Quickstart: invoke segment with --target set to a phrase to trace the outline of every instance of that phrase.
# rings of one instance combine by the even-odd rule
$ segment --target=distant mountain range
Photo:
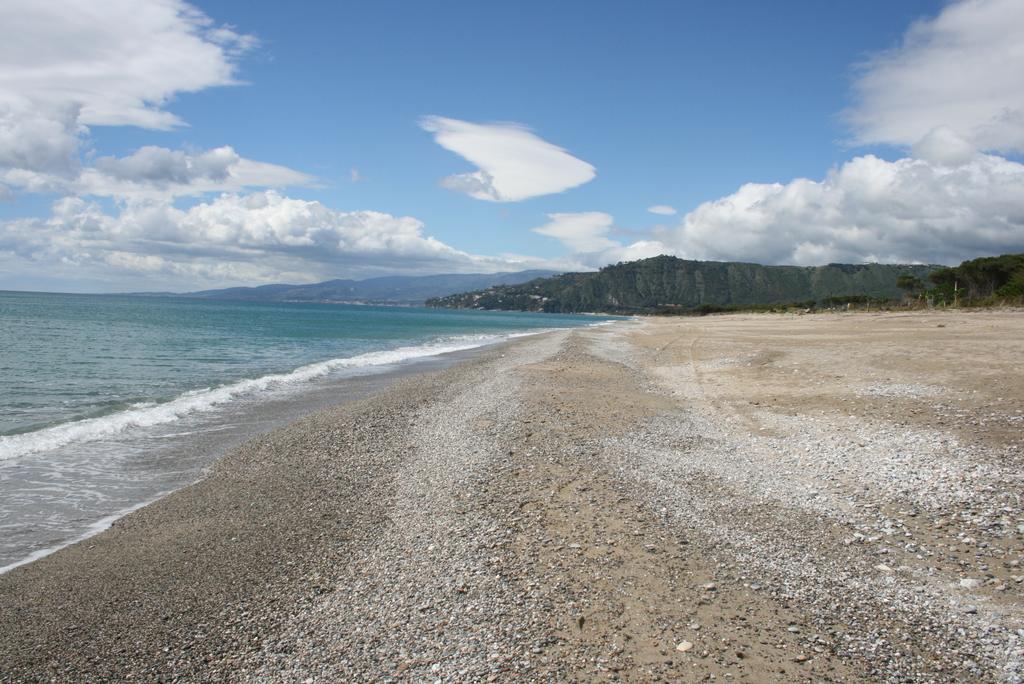
[[[525,271],[488,274],[447,274],[420,276],[390,276],[359,280],[338,279],[308,285],[275,284],[252,287],[239,287],[200,291],[177,295],[196,298],[267,301],[390,304],[417,305],[431,299],[469,290],[483,289],[501,285],[513,285],[544,277],[556,275],[557,271],[527,270]]]
[[[705,307],[735,308],[753,306],[817,302],[845,297],[898,298],[903,294],[896,281],[903,274],[923,280],[940,266],[869,264],[832,264],[817,267],[767,266],[752,263],[691,261],[669,256],[659,257],[607,266],[596,272],[563,274],[519,284],[492,286],[475,291],[427,300],[427,305],[436,307],[520,310],[567,313],[578,312],[637,313],[665,310],[695,310]]]

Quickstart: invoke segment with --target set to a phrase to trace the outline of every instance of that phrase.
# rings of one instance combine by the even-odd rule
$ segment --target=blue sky
[[[1013,34],[1024,30],[1022,4],[1007,0],[833,3],[813,2],[522,2],[500,7],[468,2],[307,3],[300,9],[270,3],[146,1],[91,4],[70,0],[45,8],[14,2],[1,13],[0,101],[0,287],[82,290],[186,289],[233,284],[406,273],[598,267],[613,261],[665,253],[694,258],[809,264],[831,261],[956,261],[981,254],[1024,248],[1022,175],[1024,67]]]

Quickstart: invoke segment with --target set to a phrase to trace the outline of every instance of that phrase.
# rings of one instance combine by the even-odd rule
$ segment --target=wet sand
[[[477,681],[701,680],[713,676],[747,681],[1020,680],[1021,663],[1024,418],[1024,313],[999,311],[897,314],[740,315],[648,320],[546,334],[496,347],[443,372],[407,377],[373,397],[322,412],[247,443],[218,462],[205,479],[120,520],[107,532],[0,577],[0,680]]]

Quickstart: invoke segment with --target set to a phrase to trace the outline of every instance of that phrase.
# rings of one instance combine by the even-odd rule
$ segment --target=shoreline
[[[684,320],[647,320],[548,333],[490,347],[440,372],[412,375],[365,399],[328,409],[249,441],[216,463],[208,477],[124,518],[96,537],[0,577],[0,678],[288,681],[387,680],[696,680],[713,675],[761,681],[937,680],[1019,681],[1024,674],[1022,564],[1024,387],[1018,361],[1024,351],[1024,320],[1019,313],[784,317],[739,314]]]
[[[69,681],[85,676],[120,679],[129,673],[170,675],[179,665],[160,644],[191,641],[196,634],[227,638],[241,654],[248,653],[252,626],[238,619],[260,610],[263,622],[288,617],[287,605],[308,593],[304,580],[311,567],[324,561],[310,557],[311,546],[327,542],[319,529],[326,519],[333,530],[366,528],[375,493],[390,479],[385,467],[401,456],[384,442],[399,442],[401,435],[385,429],[384,420],[397,413],[408,416],[443,379],[536,338],[532,336],[471,350],[470,356],[441,371],[405,374],[365,397],[324,409],[245,442],[211,464],[203,478],[114,521],[108,529],[0,576],[0,678],[52,678]],[[335,493],[335,475],[322,471],[323,461],[343,451],[348,463],[342,499],[361,503],[340,508],[326,498]],[[233,615],[239,636],[204,635],[205,624],[225,619],[225,612]],[[309,441],[310,434],[333,434],[344,446],[325,454]],[[321,515],[306,505],[313,477],[327,512]],[[192,678],[205,671],[204,663],[192,663]],[[94,648],[106,655],[101,663],[89,655]],[[93,644],[95,632],[115,634]],[[138,650],[139,638],[153,646],[151,651]],[[269,567],[261,567],[268,553],[274,557]],[[94,635],[83,634],[82,624]]]
[[[107,530],[118,520],[171,494],[178,490],[170,490],[160,493],[149,499],[115,512],[92,523],[88,526],[85,532],[71,539],[57,543],[53,546],[35,550],[23,559],[14,561],[0,568],[0,576],[18,568],[49,556],[71,546],[81,543]]]
[[[206,477],[211,467],[219,460],[248,441],[261,435],[291,424],[316,413],[359,400],[380,392],[396,381],[411,375],[436,372],[471,358],[482,350],[522,337],[541,333],[525,332],[506,339],[471,347],[446,351],[431,355],[415,357],[388,364],[361,368],[361,372],[331,380],[321,386],[298,391],[284,397],[251,407],[249,412],[258,416],[251,421],[260,424],[257,428],[242,432],[232,431],[225,436],[215,431],[208,434],[198,432],[192,440],[186,440],[176,451],[201,449],[204,454],[202,466],[186,481],[172,488],[159,491],[101,517],[88,525],[80,534],[43,548],[34,549],[25,556],[0,567],[0,575],[84,541],[108,529],[120,518],[155,502]],[[292,375],[302,368],[282,375]]]

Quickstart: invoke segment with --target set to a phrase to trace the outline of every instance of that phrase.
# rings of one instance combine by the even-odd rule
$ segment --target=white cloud
[[[939,166],[958,166],[968,163],[977,157],[977,150],[948,126],[941,126],[934,129],[912,146],[913,156]]]
[[[670,253],[670,249],[657,240],[640,240],[627,245],[607,237],[614,225],[614,219],[609,213],[595,212],[560,213],[548,214],[550,221],[545,225],[532,229],[536,233],[556,238],[572,251],[570,260],[585,268],[594,268],[620,261],[629,261]]]
[[[564,191],[593,180],[596,172],[592,165],[574,157],[565,150],[542,139],[522,125],[511,123],[480,124],[436,116],[427,116],[420,121],[421,127],[434,135],[435,141],[444,148],[461,156],[478,167],[478,171],[448,176],[441,184],[452,190],[465,193],[477,199],[500,202],[511,202]]]
[[[647,211],[653,214],[669,216],[677,214],[677,210],[673,207],[668,205],[655,205],[647,208]]]
[[[152,129],[167,129],[184,123],[162,107],[177,93],[194,92],[214,86],[235,84],[235,58],[256,44],[254,37],[236,34],[230,27],[216,26],[211,19],[192,6],[178,0],[106,0],[98,4],[90,0],[64,0],[60,2],[39,2],[35,0],[6,0],[0,7],[0,93],[12,94],[36,104],[62,108],[71,103],[81,108],[76,122],[85,125],[131,125]]]
[[[1024,23],[1024,4],[1016,0],[965,0],[947,5],[937,17],[912,24],[898,48],[877,55],[867,62],[855,85],[858,103],[845,113],[859,144],[885,143],[911,148],[912,156],[890,162],[871,155],[855,157],[819,181],[797,179],[785,184],[745,184],[731,195],[703,203],[683,217],[677,228],[657,228],[653,234],[675,253],[688,258],[806,264],[871,261],[955,263],[974,256],[1024,250],[1024,165],[978,150],[1024,152],[1024,52],[1019,34]]]
[[[937,17],[917,22],[909,28],[900,47],[877,55],[867,62],[855,86],[859,102],[845,114],[855,131],[856,143],[882,143],[912,146],[937,128],[946,127],[978,149],[1007,152],[1024,152],[1024,54],[1021,37],[1024,26],[1024,4],[1018,0],[962,0],[946,6]]]
[[[608,264],[639,260],[666,254],[673,254],[673,250],[658,240],[640,240],[627,244],[619,244],[597,253],[577,255],[575,257],[592,268],[599,268]]]
[[[551,222],[531,230],[536,233],[556,238],[575,252],[593,252],[609,248],[620,244],[606,237],[613,225],[614,219],[609,213],[595,212],[561,213],[547,214]]]
[[[237,83],[235,76],[237,58],[256,44],[255,39],[218,25],[195,8],[178,0],[126,0],[42,2],[11,0],[0,4],[0,183],[25,191],[92,194],[129,197],[195,194],[257,186],[283,186],[309,183],[310,177],[280,166],[240,158],[229,146],[195,154],[148,146],[123,159],[101,158],[94,168],[83,168],[79,153],[91,125],[130,125],[151,129],[168,129],[185,124],[165,107],[176,94]]]
[[[318,202],[287,198],[271,190],[244,195],[227,194],[182,210],[165,201],[132,201],[115,214],[106,213],[98,204],[71,196],[55,202],[50,218],[13,220],[0,225],[0,272],[30,274],[44,272],[58,279],[64,275],[79,281],[108,281],[115,289],[194,289],[198,287],[288,281],[307,282],[336,277],[359,277],[395,273],[479,272],[581,265],[575,261],[552,262],[540,259],[510,255],[495,257],[476,255],[456,249],[426,234],[420,220],[371,211],[340,212]]]
[[[967,161],[956,159],[957,165],[935,164],[923,159],[906,158],[891,162],[870,155],[853,158],[821,181],[797,179],[786,184],[747,184],[731,195],[702,204],[684,216],[679,227],[657,231],[656,236],[677,254],[693,259],[735,260],[812,265],[830,262],[926,262],[955,263],[974,256],[1024,250],[1024,165],[997,156],[976,154]]]
[[[227,178],[229,168],[237,164],[240,158],[231,147],[223,147],[194,155],[159,147],[145,146],[126,158],[102,157],[95,162],[96,170],[115,180],[133,182],[148,182],[158,185],[176,184],[187,185],[198,179],[207,179],[220,182]]]
[[[313,179],[309,176],[282,166],[257,162],[240,157],[232,147],[226,146],[192,154],[160,147],[146,146],[126,158],[102,157],[96,160],[94,167],[85,169],[68,188],[77,194],[126,198],[155,198],[202,194],[210,192],[239,191],[249,187],[279,187],[309,184]]]
[[[78,122],[80,110],[76,104],[50,105],[36,104],[0,89],[0,172],[7,170],[19,170],[31,173],[71,176],[77,169],[76,153],[79,145],[79,136],[84,129]]]

